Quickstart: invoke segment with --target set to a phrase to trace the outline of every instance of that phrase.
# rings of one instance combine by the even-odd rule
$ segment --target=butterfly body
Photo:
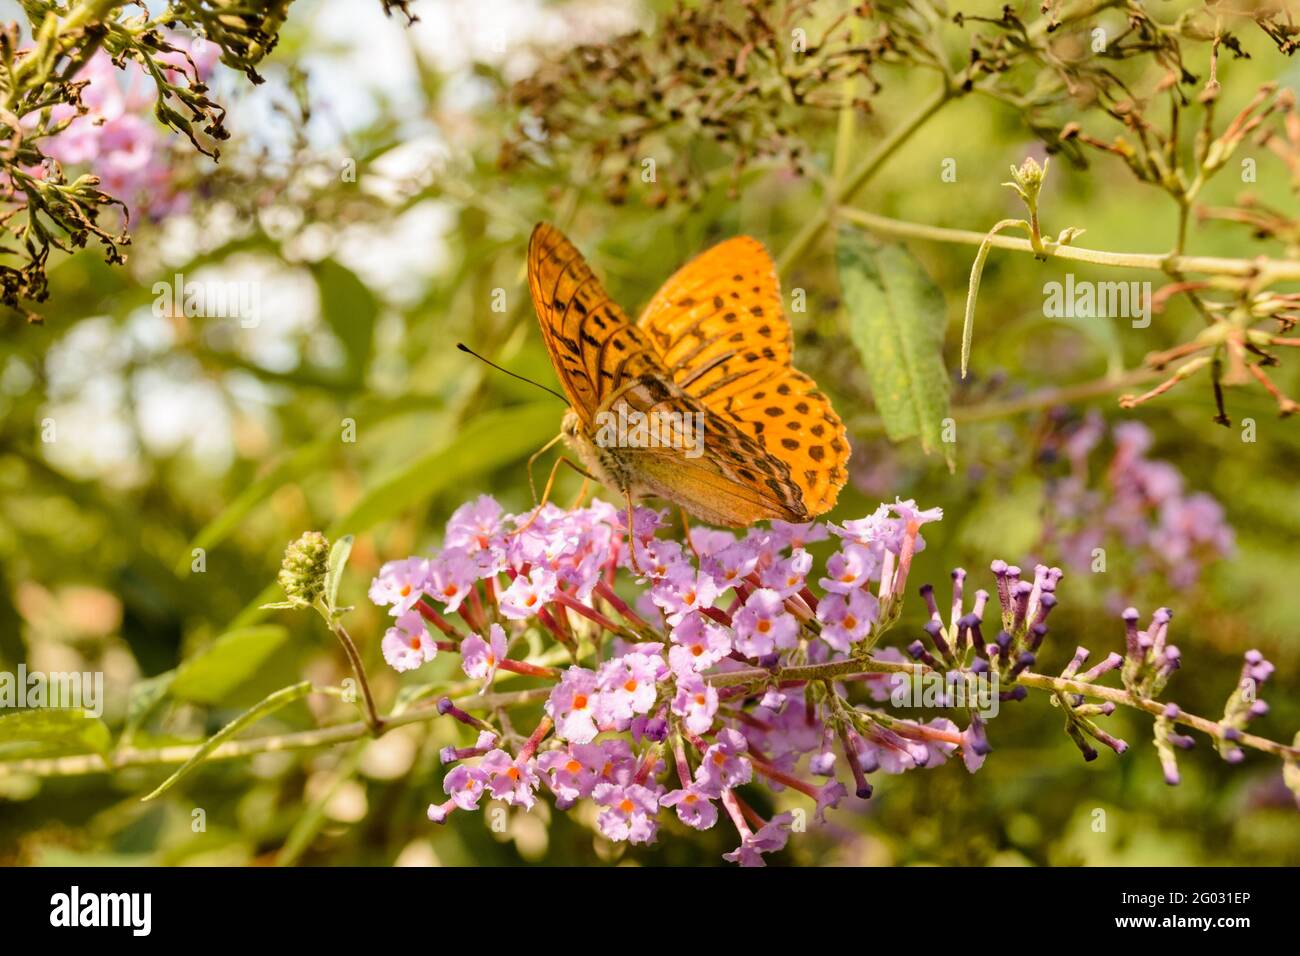
[[[849,450],[843,425],[813,381],[789,365],[793,341],[783,316],[775,269],[761,244],[746,237],[726,241],[686,265],[663,286],[634,325],[612,301],[577,250],[554,227],[539,223],[530,242],[528,268],[530,290],[547,347],[571,407],[565,414],[561,433],[593,478],[633,500],[654,496],[680,505],[695,517],[711,524],[740,527],[771,517],[798,523],[830,509],[844,481]]]

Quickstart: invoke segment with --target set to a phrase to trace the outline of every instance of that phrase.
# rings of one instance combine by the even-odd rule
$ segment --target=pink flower
[[[819,585],[828,593],[848,594],[864,587],[872,576],[878,573],[880,566],[880,560],[868,547],[854,542],[846,542],[841,549],[827,560],[827,577],[820,578]]]
[[[597,823],[602,834],[611,840],[642,844],[653,842],[657,833],[658,795],[648,787],[639,784],[619,785],[602,783],[596,786],[593,794],[597,804],[605,808],[598,816]]]
[[[445,549],[438,557],[429,562],[428,593],[434,599],[444,604],[447,613],[455,613],[478,579],[479,573],[478,564],[461,549]]]
[[[704,681],[698,674],[692,673],[678,677],[677,692],[672,703],[672,712],[682,718],[687,731],[697,735],[705,733],[712,727],[718,704],[718,694],[716,688]]]
[[[434,659],[437,653],[436,643],[427,633],[423,619],[417,611],[411,610],[401,615],[392,627],[387,630],[381,642],[381,651],[386,662],[398,672],[412,670]]]
[[[578,799],[590,796],[593,789],[600,779],[600,773],[607,762],[604,749],[599,744],[574,744],[567,749],[549,750],[538,758],[538,768],[546,775],[545,780],[556,797],[557,808],[564,809],[574,804]]]
[[[518,575],[506,590],[501,593],[498,603],[502,615],[511,620],[524,620],[535,616],[554,596],[557,585],[555,574],[544,567],[534,567],[528,576]]]
[[[687,614],[712,606],[720,592],[711,575],[696,570],[683,562],[668,568],[667,573],[653,586],[652,595],[656,604],[666,612],[669,624],[676,624]]]
[[[784,607],[783,599],[776,592],[766,588],[760,588],[751,593],[743,606],[733,617],[736,649],[750,658],[764,657],[779,649],[787,649],[795,645],[799,628],[798,621]]]
[[[501,532],[502,507],[489,495],[483,495],[474,501],[461,506],[453,513],[446,526],[445,543],[447,547],[460,549],[471,555],[487,550],[494,544]]]
[[[540,782],[532,767],[532,758],[512,758],[505,750],[497,749],[491,751],[483,757],[478,766],[479,771],[486,775],[488,788],[495,799],[500,799],[510,805],[519,805],[530,810],[535,802],[534,791]]]
[[[686,788],[672,791],[660,798],[661,805],[675,807],[679,819],[688,826],[701,831],[712,828],[718,820],[718,812],[716,806],[698,786],[692,785]]]
[[[598,703],[597,676],[594,672],[577,666],[571,666],[566,669],[560,682],[552,691],[545,705],[546,712],[555,723],[557,736],[574,743],[583,744],[591,742],[599,732],[595,719],[596,707]]]
[[[498,623],[492,623],[489,630],[490,644],[475,633],[466,637],[460,646],[463,670],[468,677],[483,680],[481,693],[486,691],[493,681],[500,661],[505,658],[507,650],[507,639],[503,628]]]
[[[705,557],[702,564],[715,582],[720,591],[732,587],[754,571],[758,561],[758,553],[752,542],[747,539],[728,545],[719,551]]]
[[[421,597],[427,584],[429,561],[413,557],[403,560],[387,562],[381,568],[380,575],[373,580],[368,593],[371,601],[378,606],[392,605],[390,615],[399,616],[410,610]]]

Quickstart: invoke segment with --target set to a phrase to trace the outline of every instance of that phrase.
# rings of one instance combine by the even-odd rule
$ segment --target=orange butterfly
[[[762,244],[747,236],[726,240],[686,264],[661,287],[634,326],[607,294],[580,253],[556,228],[541,222],[532,232],[528,256],[528,283],[545,342],[570,405],[561,432],[592,477],[632,501],[651,495],[675,503],[703,522],[740,528],[770,518],[800,523],[831,509],[844,482],[850,450],[843,424],[812,379],[792,367],[792,334],[783,315],[777,270]]]

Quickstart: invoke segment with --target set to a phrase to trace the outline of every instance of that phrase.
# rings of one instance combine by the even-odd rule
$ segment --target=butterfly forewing
[[[649,303],[637,323],[649,336],[676,383],[714,412],[722,414],[760,442],[767,453],[785,463],[801,491],[802,502],[811,516],[830,510],[847,478],[846,466],[850,450],[843,424],[812,379],[792,367],[792,334],[784,315],[776,267],[762,245],[748,236],[722,242],[691,261],[671,277]]]
[[[609,297],[578,250],[555,228],[543,222],[534,229],[530,242],[528,260],[528,280],[539,323],[553,363],[569,401],[586,426],[590,427],[597,409],[608,396],[639,375],[663,368],[650,342]]]

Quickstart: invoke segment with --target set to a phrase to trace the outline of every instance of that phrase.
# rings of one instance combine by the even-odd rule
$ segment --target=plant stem
[[[1161,376],[1159,370],[1143,368],[1072,385],[1041,389],[1016,398],[954,407],[950,413],[957,423],[993,420],[1043,408],[1105,396],[1115,391],[1145,383]],[[850,427],[855,432],[883,432],[883,423],[878,415],[862,415],[851,420]]]
[[[946,83],[924,101],[915,113],[890,133],[870,155],[843,180],[835,182],[826,206],[812,215],[788,246],[782,251],[777,260],[777,274],[784,274],[808,251],[829,223],[837,208],[850,201],[908,139],[955,95]]]
[[[377,737],[382,734],[385,725],[376,708],[363,664],[355,644],[341,623],[335,623],[332,628],[346,652],[361,689],[365,707],[364,714],[366,723],[372,734]]]
[[[52,758],[34,758],[0,763],[0,777],[29,774],[41,777],[72,776],[102,773],[126,768],[186,763],[200,748],[202,743],[147,749],[129,747],[119,748],[107,759],[97,754],[82,754]],[[208,760],[241,758],[264,753],[312,749],[360,739],[372,734],[369,721],[357,721],[312,730],[231,741],[222,744],[206,756]],[[481,695],[473,693],[454,699],[455,704],[489,709],[519,706],[544,700],[552,688],[544,687],[512,692]],[[405,725],[431,720],[440,716],[433,702],[425,706],[389,716],[381,722],[380,734]]]
[[[1218,275],[1253,279],[1259,288],[1277,281],[1300,281],[1300,260],[1284,260],[1263,258],[1237,259],[1219,257],[1170,255],[1166,253],[1122,253],[1091,249],[1049,241],[1044,241],[1042,256],[1107,266],[1142,269],[1165,273],[1188,273]],[[933,226],[885,217],[852,208],[842,208],[837,213],[842,218],[875,234],[978,246],[986,241],[987,233]],[[1034,254],[1034,249],[1028,240],[1005,236],[995,236],[987,240],[992,247]]]

